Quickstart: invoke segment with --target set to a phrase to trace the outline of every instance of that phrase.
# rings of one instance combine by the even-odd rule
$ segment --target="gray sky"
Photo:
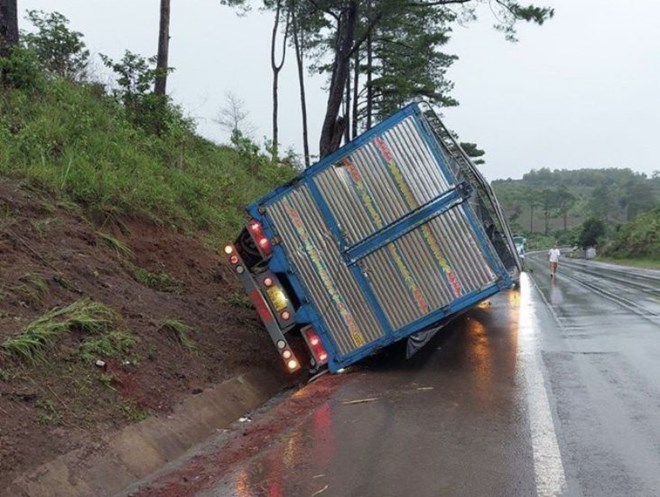
[[[473,141],[486,150],[486,165],[481,167],[488,179],[518,178],[533,168],[627,167],[649,175],[660,168],[656,150],[660,128],[660,0],[536,0],[537,4],[555,6],[556,16],[542,27],[520,25],[518,44],[507,43],[491,26],[495,21],[487,8],[483,9],[479,21],[464,28],[457,26],[446,51],[460,56],[447,74],[455,83],[454,96],[462,105],[445,111],[445,124],[459,133],[463,141]],[[198,132],[218,142],[227,141],[226,133],[214,122],[229,90],[244,100],[258,142],[271,133],[271,78],[269,50],[272,16],[255,11],[242,19],[213,0],[172,0],[170,65],[177,68],[168,81],[168,92],[198,123]],[[104,53],[118,60],[126,49],[148,56],[156,53],[159,0],[18,0],[21,13],[27,9],[58,10],[71,21],[70,29],[82,32],[92,53]],[[294,62],[291,52],[281,77],[280,143],[301,152],[298,92]],[[321,79],[307,81],[312,152],[318,151],[318,136],[326,100]]]

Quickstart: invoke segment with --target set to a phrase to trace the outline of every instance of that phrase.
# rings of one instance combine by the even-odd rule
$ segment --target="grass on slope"
[[[291,167],[275,165],[259,154],[246,155],[226,147],[220,147],[198,136],[182,125],[162,137],[147,133],[127,120],[122,106],[93,85],[77,85],[63,80],[49,80],[38,90],[6,90],[0,98],[0,177],[24,179],[32,186],[46,190],[94,211],[113,214],[145,216],[155,221],[187,230],[204,230],[213,238],[219,240],[234,236],[243,222],[242,207],[260,195],[293,176]]]
[[[596,260],[601,262],[605,262],[625,266],[637,267],[647,269],[651,269],[660,270],[660,259],[645,259],[623,258],[606,257],[598,256]]]

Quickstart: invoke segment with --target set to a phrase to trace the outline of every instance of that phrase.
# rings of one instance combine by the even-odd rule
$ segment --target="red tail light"
[[[319,336],[313,328],[308,327],[301,330],[309,346],[311,352],[315,360],[318,365],[322,365],[326,363],[328,359],[328,355]]]
[[[247,228],[252,236],[260,251],[262,255],[266,257],[271,254],[272,248],[270,241],[266,236],[263,230],[262,224],[255,220],[253,220],[248,223]]]
[[[228,245],[224,247],[224,252],[228,258],[229,263],[234,266],[236,266],[240,261],[240,259],[236,252],[235,248],[232,245]]]

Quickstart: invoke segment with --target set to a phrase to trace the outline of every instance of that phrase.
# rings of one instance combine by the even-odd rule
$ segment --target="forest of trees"
[[[445,73],[457,56],[442,52],[454,24],[475,19],[478,5],[488,3],[498,22],[497,27],[509,40],[515,40],[517,22],[525,21],[541,24],[555,14],[551,8],[522,5],[512,0],[424,0],[420,1],[378,0],[267,0],[251,2],[247,0],[221,0],[222,4],[243,9],[257,7],[269,9],[273,14],[271,43],[272,95],[272,138],[268,150],[274,162],[282,160],[278,142],[278,77],[287,59],[287,51],[293,51],[298,75],[305,165],[309,166],[312,153],[308,138],[305,75],[310,71],[328,75],[328,97],[319,146],[319,156],[326,155],[410,101],[424,99],[438,107],[458,105],[451,95],[452,85]],[[147,57],[127,51],[118,62],[100,54],[103,64],[115,74],[115,86],[109,89],[89,76],[90,54],[85,45],[83,34],[69,29],[67,18],[56,12],[28,11],[25,18],[32,26],[31,31],[19,31],[19,6],[17,0],[0,0],[0,78],[5,89],[35,86],[39,82],[38,72],[44,72],[83,85],[98,86],[122,105],[129,120],[146,132],[162,136],[182,128],[193,130],[194,124],[169,98],[166,91],[168,73],[170,0],[161,0],[156,56]],[[516,231],[530,235],[540,234],[570,241],[577,239],[576,231],[595,220],[610,230],[657,210],[660,192],[660,177],[656,174],[650,178],[627,169],[585,169],[572,171],[543,169],[531,171],[520,180],[497,180],[493,185]],[[232,144],[239,150],[255,153],[259,148],[243,133],[241,100],[232,96],[230,114],[218,121],[232,127]],[[479,164],[484,153],[475,143],[466,142],[461,145]]]
[[[477,6],[487,4],[496,21],[496,27],[509,40],[515,41],[517,22],[525,21],[541,24],[555,14],[552,8],[521,4],[514,0],[272,0],[221,0],[219,3],[240,9],[264,8],[273,12],[272,42],[270,47],[272,75],[272,130],[271,153],[278,158],[278,77],[287,59],[287,51],[293,51],[298,74],[303,138],[303,161],[308,166],[312,154],[308,138],[305,74],[312,72],[328,75],[328,98],[319,142],[319,156],[323,157],[411,100],[424,99],[438,106],[458,105],[450,94],[453,84],[446,78],[446,70],[457,57],[442,51],[454,24],[476,19]],[[157,53],[152,59],[127,52],[122,61],[116,62],[104,58],[104,64],[115,71],[120,85],[133,87],[129,93],[143,92],[147,81],[154,96],[166,97],[169,44],[170,0],[161,0],[160,7]],[[13,47],[24,45],[25,36],[19,37],[19,0],[0,0],[0,57],[9,58]],[[67,20],[58,14],[33,14],[30,18],[33,23],[36,16],[52,28],[66,27]],[[60,59],[77,56],[73,45],[58,45]],[[150,99],[149,114],[159,112],[159,99]],[[156,132],[163,132],[159,123],[152,123]],[[82,42],[82,34],[76,32],[78,42]]]
[[[544,168],[526,173],[521,180],[497,180],[493,182],[493,187],[515,231],[531,237],[542,235],[546,237],[544,243],[548,243],[547,237],[551,237],[565,244],[590,245],[616,240],[616,236],[621,227],[632,225],[642,216],[655,216],[656,224],[660,222],[657,211],[660,206],[660,170],[650,178],[643,174],[634,172],[629,169],[617,168],[562,170]],[[655,229],[653,236],[660,244],[660,226]],[[579,240],[583,232],[596,232],[583,240]],[[619,240],[619,252],[626,243]],[[647,221],[646,228],[650,226]]]

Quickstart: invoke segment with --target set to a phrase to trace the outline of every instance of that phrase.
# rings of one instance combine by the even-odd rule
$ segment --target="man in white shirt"
[[[557,244],[555,243],[548,253],[549,259],[550,273],[551,277],[555,277],[556,275],[558,264],[560,254],[560,250],[557,248]]]

